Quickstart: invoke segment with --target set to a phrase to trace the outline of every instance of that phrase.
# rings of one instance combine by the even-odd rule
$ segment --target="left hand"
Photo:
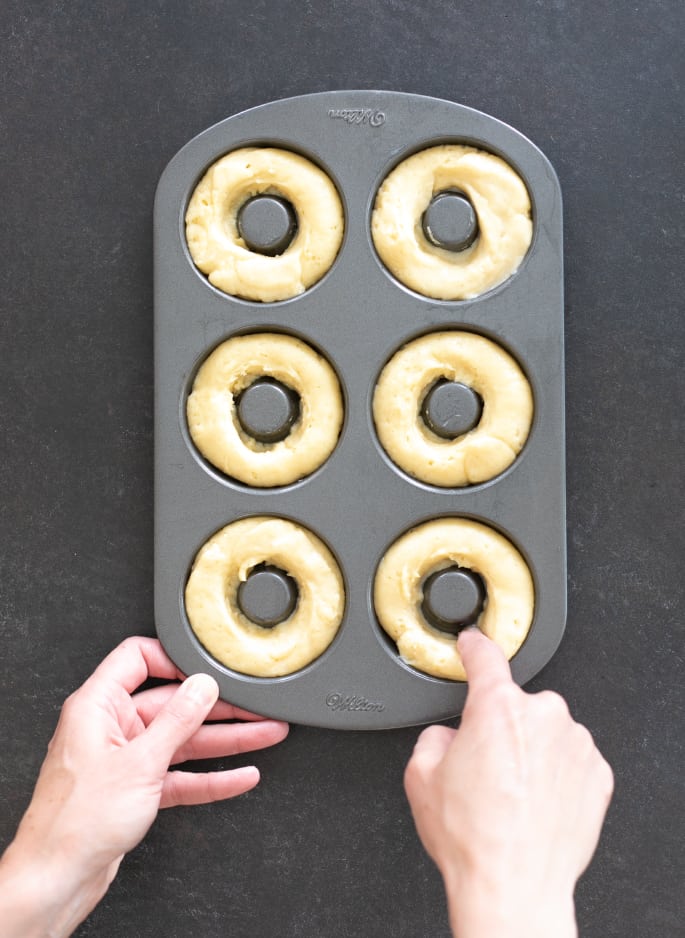
[[[176,681],[183,678],[155,639],[136,637],[125,640],[66,701],[28,809],[20,825],[17,836],[0,864],[0,883],[27,863],[56,893],[52,900],[59,906],[59,894],[70,896],[70,910],[58,935],[68,935],[105,893],[123,858],[146,834],[160,807],[206,803],[233,797],[252,789],[259,782],[259,771],[253,766],[214,772],[169,771],[170,765],[194,759],[221,757],[264,748],[285,739],[288,724],[264,719],[218,700],[218,687],[213,678],[204,674],[193,675],[179,686],[173,683],[133,693],[149,677]],[[243,720],[239,723],[203,725],[205,720]]]

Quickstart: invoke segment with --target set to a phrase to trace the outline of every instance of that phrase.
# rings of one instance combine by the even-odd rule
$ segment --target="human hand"
[[[573,896],[576,881],[592,859],[613,788],[612,771],[598,751],[588,730],[573,721],[563,698],[551,691],[528,695],[513,682],[508,663],[499,648],[476,629],[466,629],[457,641],[470,685],[460,727],[431,726],[421,733],[405,773],[405,787],[420,838],[444,877],[452,927],[457,938],[527,938],[576,936]]]
[[[233,797],[254,788],[260,778],[255,766],[206,773],[170,771],[168,766],[189,760],[213,758],[264,748],[285,739],[289,727],[284,723],[264,719],[219,701],[217,684],[209,675],[199,674],[184,680],[133,693],[149,677],[176,681],[183,678],[155,639],[137,637],[126,640],[108,656],[85,683],[65,702],[30,804],[13,841],[0,863],[0,913],[4,936],[67,936],[102,897],[115,875],[123,856],[145,836],[160,807],[205,803]],[[205,719],[248,721],[239,723],[203,725]]]

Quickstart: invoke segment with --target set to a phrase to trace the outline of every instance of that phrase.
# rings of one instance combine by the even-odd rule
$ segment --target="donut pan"
[[[488,524],[511,540],[531,567],[535,590],[535,615],[527,638],[511,662],[514,679],[524,684],[548,662],[562,638],[566,612],[562,240],[561,194],[555,172],[543,154],[519,132],[487,115],[449,101],[386,91],[332,91],[273,102],[225,119],[191,140],[172,159],[159,181],[155,205],[155,610],[158,637],[182,672],[206,671],[217,679],[224,699],[262,714],[306,724],[343,729],[382,729],[446,719],[462,711],[467,685],[431,677],[406,664],[376,620],[373,603],[374,574],[385,552],[400,535],[422,522],[443,517],[464,517]],[[327,544],[339,563],[345,584],[346,610],[336,638],[320,658],[298,672],[280,678],[255,678],[225,668],[204,649],[190,628],[184,606],[185,585],[197,551],[210,536],[234,520],[255,515],[277,516],[303,524]],[[534,419],[527,443],[510,468],[488,483],[458,489],[437,488],[414,481],[391,462],[377,441],[372,414],[373,391],[381,368],[405,342],[427,333],[453,329],[472,331],[499,343],[521,364],[534,393]],[[371,216],[376,192],[389,171],[413,152],[445,142],[472,145],[503,157],[525,181],[532,203],[533,240],[516,274],[477,299],[452,302],[429,299],[404,287],[389,273],[376,254],[371,235]],[[295,151],[321,167],[336,185],[344,208],[345,232],[341,250],[327,275],[299,297],[276,303],[251,302],[219,292],[193,264],[186,244],[184,215],[192,192],[209,166],[223,155],[242,146],[270,146]],[[343,391],[346,414],[337,447],[322,468],[290,487],[255,489],[229,479],[205,461],[192,444],[186,422],[186,401],[199,365],[218,344],[233,335],[268,331],[297,336],[321,352],[335,368]],[[473,602],[474,581],[461,584],[455,570],[434,591],[435,605]],[[245,587],[258,609],[278,601],[278,586],[266,574]],[[279,224],[270,209],[264,222],[257,211],[244,222],[267,242]],[[451,208],[433,204],[429,222],[439,229]],[[245,420],[262,420],[258,393],[244,413]],[[436,415],[449,406],[449,389],[433,401]]]

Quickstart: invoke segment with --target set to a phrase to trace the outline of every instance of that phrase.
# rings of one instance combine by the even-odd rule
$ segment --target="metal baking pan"
[[[566,611],[562,237],[561,195],[557,177],[545,156],[519,132],[487,115],[449,101],[386,91],[335,91],[276,101],[225,119],[194,138],[170,161],[159,182],[155,205],[155,608],[157,631],[165,649],[183,672],[205,671],[217,678],[223,698],[263,714],[305,724],[342,729],[381,729],[441,720],[461,712],[467,685],[431,677],[405,664],[375,618],[372,597],[374,573],[385,551],[403,532],[426,520],[445,516],[466,517],[487,523],[508,537],[525,557],[533,576],[536,598],[534,620],[526,641],[511,662],[514,679],[524,684],[548,662],[562,640]],[[328,544],[343,571],[347,608],[337,637],[321,657],[299,672],[281,678],[256,678],[227,669],[204,649],[190,628],[184,609],[184,589],[195,554],[206,540],[226,524],[249,515],[274,515],[300,522]],[[428,332],[456,328],[477,332],[498,342],[518,360],[533,387],[535,419],[526,446],[511,467],[491,482],[460,489],[439,489],[412,480],[392,465],[376,440],[371,410],[374,385],[382,366],[406,341]],[[534,231],[531,247],[517,272],[507,281],[474,300],[451,302],[428,299],[402,286],[388,273],[374,251],[369,225],[376,192],[388,172],[410,153],[441,143],[466,143],[502,156],[522,176],[531,197]],[[186,245],[184,216],[192,191],[209,166],[227,152],[248,145],[274,146],[302,154],[324,169],[335,183],[344,207],[346,236],[330,273],[303,295],[278,303],[251,302],[218,292],[193,264]],[[280,489],[252,489],[214,470],[195,450],[186,427],[185,406],[197,368],[212,349],[231,335],[258,331],[276,331],[298,336],[323,353],[338,372],[345,400],[345,419],[339,444],[324,466],[307,479]]]

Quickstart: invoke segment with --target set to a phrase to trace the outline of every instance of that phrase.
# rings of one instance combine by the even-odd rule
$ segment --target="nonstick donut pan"
[[[514,544],[531,569],[535,592],[534,619],[527,638],[511,662],[514,679],[524,684],[548,662],[563,636],[566,610],[562,247],[562,209],[558,180],[546,157],[520,133],[488,115],[448,101],[395,92],[335,91],[275,101],[225,119],[194,138],[177,153],[161,176],[155,203],[155,610],[158,637],[182,672],[206,671],[217,679],[224,699],[261,714],[312,725],[343,729],[380,729],[440,720],[458,715],[466,698],[466,684],[430,676],[406,663],[377,620],[373,599],[374,575],[386,551],[403,533],[429,520],[450,517],[473,519],[494,528]],[[196,553],[211,536],[230,523],[251,516],[273,516],[302,524],[327,545],[340,566],[345,588],[345,613],[334,641],[320,657],[293,674],[261,679],[225,667],[204,648],[189,625],[184,592]],[[532,388],[535,414],[527,442],[511,466],[491,481],[460,488],[441,488],[416,481],[392,463],[377,439],[372,412],[373,389],[384,365],[405,343],[433,331],[470,331],[496,342],[518,361]],[[445,301],[427,298],[403,286],[385,267],[374,249],[370,223],[376,194],[385,177],[401,160],[423,149],[445,143],[470,145],[499,156],[512,166],[527,186],[532,206],[533,240],[517,271],[503,283],[471,300]],[[315,285],[289,300],[264,303],[228,295],[213,287],[192,261],[186,240],[185,215],[193,190],[212,163],[229,152],[245,146],[274,147],[300,154],[321,168],[334,183],[344,208],[344,239],[332,267]],[[338,376],[344,398],[344,420],[336,449],[318,470],[289,486],[252,488],[215,469],[193,445],[185,409],[199,367],[214,348],[232,336],[265,332],[300,338],[326,358]],[[457,567],[425,581],[431,627],[463,624],[485,600],[482,580]],[[237,404],[242,427],[268,444],[298,419],[297,402],[285,387],[267,381],[255,383]],[[268,565],[255,569],[239,590],[242,609],[265,630],[297,608],[297,588],[281,571]],[[298,219],[275,193],[246,205],[241,221],[243,238],[256,252],[278,254],[287,244]],[[425,207],[424,231],[447,250],[466,250],[474,237],[474,207],[457,192],[445,192]],[[480,401],[463,385],[440,382],[422,404],[423,417],[438,435],[451,437],[478,421]]]

